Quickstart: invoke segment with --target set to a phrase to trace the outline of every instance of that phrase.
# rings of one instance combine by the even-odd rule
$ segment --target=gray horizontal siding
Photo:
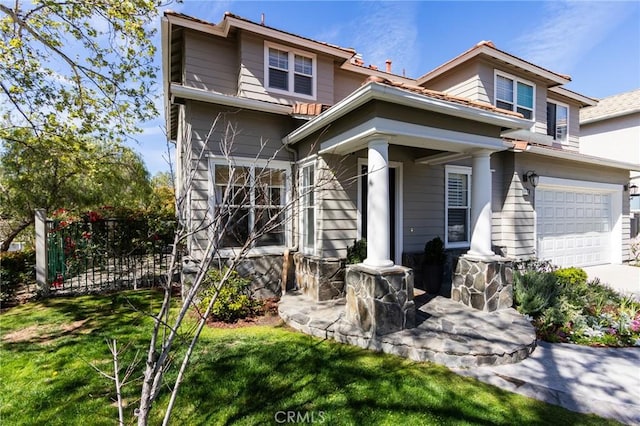
[[[264,65],[265,46],[264,39],[242,31],[239,36],[240,52],[240,68],[238,82],[238,94],[243,97],[271,102],[286,104],[292,104],[296,102],[314,102],[332,105],[334,100],[333,81],[333,60],[329,57],[322,55],[317,55],[317,75],[313,77],[316,79],[316,97],[315,101],[293,95],[285,95],[278,93],[270,92],[266,86],[265,70]],[[277,42],[281,45],[287,47],[285,43]]]
[[[185,85],[202,89],[210,90],[224,94],[233,95],[237,94],[238,66],[238,56],[235,41],[231,39],[204,35],[186,31],[185,36],[184,60],[185,70]]]

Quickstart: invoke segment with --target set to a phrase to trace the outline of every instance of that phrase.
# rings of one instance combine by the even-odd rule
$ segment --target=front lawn
[[[224,424],[273,424],[286,419],[328,424],[416,424],[566,424],[601,425],[615,422],[575,413],[459,376],[442,367],[427,363],[418,363],[300,334],[282,326],[255,326],[243,328],[206,329],[178,399],[172,425]],[[116,338],[121,346],[132,343],[123,358],[130,360],[136,349],[145,350],[145,339],[150,326],[149,318],[135,309],[146,310],[158,305],[158,294],[151,292],[128,292],[116,295],[50,299],[16,307],[0,315],[1,346],[0,351],[0,419],[2,424],[93,425],[113,425],[117,419],[113,386],[88,366],[89,361],[106,370],[111,370],[110,356],[104,339]],[[138,382],[125,387],[126,417],[133,424]],[[156,410],[150,424],[160,424],[160,413]],[[166,405],[166,395],[159,405]]]

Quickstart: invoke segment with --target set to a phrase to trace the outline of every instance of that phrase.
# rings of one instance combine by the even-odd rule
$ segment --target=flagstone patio
[[[429,361],[455,368],[467,368],[486,365],[495,365],[515,363],[524,359],[537,347],[534,327],[521,315],[512,308],[489,312],[479,311],[447,298],[439,296],[432,298],[415,290],[416,327],[381,335],[366,332],[346,320],[346,299],[340,299],[318,302],[298,292],[290,292],[282,297],[279,306],[279,314],[288,325],[304,333],[377,351],[398,355],[417,361]]]

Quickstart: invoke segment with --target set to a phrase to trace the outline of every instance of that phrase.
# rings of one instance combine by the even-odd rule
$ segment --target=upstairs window
[[[283,46],[267,43],[265,46],[265,77],[267,89],[271,92],[287,94],[293,96],[311,99],[315,99],[316,85],[316,59],[315,55],[303,52]]]
[[[563,143],[567,141],[568,133],[568,106],[554,102],[547,102],[547,134],[556,140]]]
[[[470,243],[470,198],[471,168],[459,166],[446,166],[446,196],[445,200],[446,208],[445,217],[446,235],[445,245],[448,247],[468,247]]]
[[[496,73],[495,78],[495,103],[496,107],[521,113],[526,119],[533,120],[534,116],[534,108],[535,88],[534,84],[514,77]]]
[[[289,91],[288,78],[289,71],[288,58],[288,53],[274,48],[269,48],[269,63],[268,84],[270,88],[280,89],[285,91]]]

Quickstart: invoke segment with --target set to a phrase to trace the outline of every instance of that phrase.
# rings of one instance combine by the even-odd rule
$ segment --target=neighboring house
[[[635,90],[601,99],[596,106],[585,108],[580,111],[580,124],[581,130],[580,153],[640,164],[640,89]],[[631,196],[631,212],[635,213],[636,217],[640,216],[640,195]],[[630,177],[630,187],[640,188],[640,172],[632,171]],[[632,231],[632,236],[638,233],[637,229]]]
[[[540,257],[565,266],[623,262],[629,255],[629,196],[623,189],[631,170],[640,168],[636,164],[580,154],[579,109],[597,104],[595,100],[562,88],[571,77],[553,72],[497,49],[491,42],[483,42],[416,80],[393,74],[389,60],[384,71],[365,65],[356,51],[308,39],[228,14],[216,25],[169,11],[161,22],[166,124],[169,138],[176,143],[179,186],[188,203],[188,219],[195,225],[216,208],[217,188],[224,187],[229,165],[219,149],[224,127],[220,125],[206,140],[213,121],[220,113],[223,121],[236,125],[233,149],[233,165],[246,167],[248,183],[256,168],[267,166],[272,169],[270,185],[275,195],[264,205],[253,203],[243,206],[249,214],[224,239],[222,254],[240,243],[233,234],[247,235],[260,209],[281,207],[293,199],[296,203],[291,219],[255,245],[254,272],[268,274],[269,265],[278,265],[286,248],[293,248],[298,285],[318,291],[320,300],[331,296],[349,246],[362,237],[368,240],[367,264],[371,269],[417,264],[426,242],[440,235],[451,257],[465,253],[484,262],[500,259],[495,253],[514,259]],[[194,235],[187,245],[191,255],[197,261],[210,236],[205,230]],[[323,281],[330,284],[326,289],[316,289]],[[295,201],[299,192],[308,195]],[[191,185],[184,184],[193,175]]]

